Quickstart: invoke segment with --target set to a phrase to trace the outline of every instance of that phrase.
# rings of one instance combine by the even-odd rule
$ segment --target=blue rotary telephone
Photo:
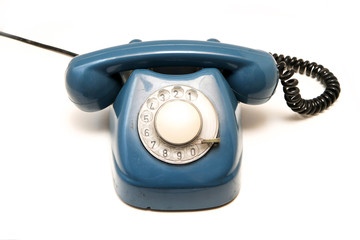
[[[120,198],[130,205],[140,208],[162,210],[190,210],[212,208],[226,204],[236,197],[240,189],[239,175],[242,153],[242,136],[238,103],[259,104],[266,102],[273,94],[280,78],[282,84],[287,104],[293,111],[302,114],[315,115],[328,107],[339,97],[340,85],[335,76],[327,69],[315,63],[303,60],[227,44],[223,44],[214,39],[206,41],[160,41],[144,42],[134,40],[128,44],[81,55],[2,32],[1,35],[65,54],[74,57],[68,67],[66,74],[66,86],[70,99],[81,109],[88,112],[101,110],[111,105],[110,116],[110,126],[112,141],[113,165],[112,169],[115,188]],[[324,93],[317,97],[309,100],[303,99],[297,86],[298,81],[291,78],[295,72],[318,79],[326,87]]]
[[[239,173],[242,151],[240,116],[235,114],[238,101],[253,104],[259,104],[267,101],[273,94],[278,81],[278,72],[274,58],[268,53],[212,41],[168,41],[140,42],[136,41],[129,44],[111,48],[75,57],[70,63],[66,75],[66,87],[71,100],[83,111],[95,111],[100,110],[112,104],[110,116],[110,127],[112,136],[113,168],[113,177],[117,193],[124,202],[137,207],[164,210],[184,210],[209,208],[222,205],[234,199],[239,191]],[[119,72],[133,70],[129,78],[122,81],[118,80]],[[191,73],[181,75],[185,68]],[[193,67],[202,69],[193,73]]]

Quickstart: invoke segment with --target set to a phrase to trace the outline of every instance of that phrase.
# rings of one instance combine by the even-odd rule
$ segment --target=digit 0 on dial
[[[197,160],[203,156],[211,147],[214,144],[210,142],[202,142],[203,139],[213,139],[217,138],[219,125],[217,113],[211,102],[204,94],[197,90],[188,86],[176,85],[162,88],[150,95],[141,108],[138,117],[138,130],[139,136],[144,146],[150,154],[162,161],[172,164],[186,164]]]

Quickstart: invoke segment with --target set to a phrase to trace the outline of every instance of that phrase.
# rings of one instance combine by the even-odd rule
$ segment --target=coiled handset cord
[[[272,54],[276,62],[279,73],[279,77],[280,81],[283,86],[284,96],[288,106],[296,113],[308,115],[314,115],[326,109],[336,101],[341,91],[339,82],[332,72],[331,72],[326,68],[314,62],[305,61],[302,59],[298,59],[295,57],[280,55],[276,54]],[[294,78],[290,78],[296,73],[305,74],[309,77],[315,78],[321,82],[325,87],[324,92],[318,97],[311,99],[303,99],[300,94],[300,90],[297,86],[298,84],[298,80]]]
[[[284,96],[288,106],[296,113],[308,115],[314,115],[326,109],[336,101],[340,93],[340,85],[337,79],[332,72],[322,66],[314,62],[305,61],[297,58],[288,56],[284,57],[284,55],[272,54],[276,62],[279,73],[279,78],[283,86]],[[302,98],[298,86],[298,80],[291,78],[296,73],[305,74],[309,77],[315,78],[325,85],[325,91],[319,96],[315,98],[307,100]],[[44,44],[24,38],[0,31],[0,36],[2,36],[16,40],[32,45],[59,53],[72,57],[76,57],[78,54],[59,48]]]

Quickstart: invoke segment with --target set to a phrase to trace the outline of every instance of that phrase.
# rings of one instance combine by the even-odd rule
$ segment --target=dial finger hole
[[[162,91],[159,91],[158,95],[158,99],[161,101],[167,101],[169,99],[170,95],[169,91],[165,90],[160,90]]]
[[[182,88],[178,86],[177,86],[172,89],[172,93],[173,97],[178,98],[182,98],[184,93],[184,92],[183,88]]]

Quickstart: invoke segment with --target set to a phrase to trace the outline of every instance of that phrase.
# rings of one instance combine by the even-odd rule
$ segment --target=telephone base
[[[240,188],[240,160],[231,177],[227,176],[228,181],[222,184],[210,187],[198,188],[151,188],[135,186],[124,180],[114,157],[113,165],[113,178],[116,191],[122,201],[136,208],[156,210],[167,211],[198,210],[219,207],[228,203],[235,199],[239,192]]]

